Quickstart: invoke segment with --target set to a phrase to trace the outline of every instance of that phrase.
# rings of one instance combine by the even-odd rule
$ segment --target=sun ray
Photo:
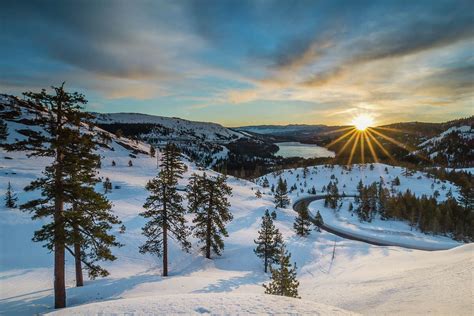
[[[360,132],[361,136],[360,137],[360,145],[361,161],[363,165],[365,162],[365,155],[364,136],[365,132]]]
[[[358,142],[360,137],[361,133],[357,133],[357,136],[354,141],[349,158],[348,163],[348,165],[350,165],[352,161],[357,145]]]
[[[401,130],[399,129],[385,127],[379,126],[375,127],[372,127],[372,129],[378,129],[388,131],[401,133],[412,134],[416,134],[416,132],[412,131]]]
[[[394,158],[372,134],[370,130],[367,130],[367,134],[369,137],[379,148],[392,162],[396,162],[396,160]]]
[[[354,129],[354,127],[352,126],[347,126],[349,127],[345,127],[330,131],[322,133],[320,134],[323,135],[328,135],[336,133]]]
[[[398,146],[399,147],[408,151],[413,151],[408,146],[402,143],[401,143],[394,139],[390,137],[379,132],[372,128],[370,128],[370,131],[381,137],[390,142]]]
[[[341,155],[351,142],[354,137],[357,136],[357,133],[354,132],[352,135],[347,141],[338,153],[340,155]]]
[[[368,133],[364,133],[366,143],[367,143],[372,156],[374,160],[374,162],[378,163],[379,161],[378,157],[373,147],[371,140],[369,138]]]
[[[371,128],[370,130],[376,134],[377,135],[383,138],[399,147],[404,149],[413,154],[421,159],[428,161],[432,161],[431,159],[425,156],[418,153],[416,148],[412,148],[412,147],[401,143],[390,137]]]
[[[351,134],[356,132],[356,131],[353,127],[353,129],[339,137],[339,138],[336,139],[326,146],[327,147],[329,148],[350,135],[351,135]]]

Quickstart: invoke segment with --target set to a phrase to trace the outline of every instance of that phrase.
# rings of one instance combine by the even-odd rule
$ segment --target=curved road
[[[334,227],[328,227],[327,225],[323,224],[320,228],[328,232],[343,238],[358,241],[364,242],[370,244],[380,246],[396,246],[411,249],[430,251],[445,250],[453,248],[454,247],[438,246],[434,245],[431,247],[416,246],[397,242],[393,241],[386,241],[366,236],[358,235],[351,234],[350,232],[344,231]],[[324,199],[326,195],[316,195],[314,196],[304,197],[297,201],[293,205],[293,210],[298,212],[304,207],[308,207],[311,202]],[[314,220],[311,216],[312,222]],[[354,197],[352,196],[345,196],[348,197]]]

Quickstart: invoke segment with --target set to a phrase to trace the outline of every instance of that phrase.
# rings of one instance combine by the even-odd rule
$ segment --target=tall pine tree
[[[87,102],[82,94],[76,93],[69,93],[64,90],[64,84],[60,87],[53,87],[55,93],[50,95],[44,89],[38,93],[28,92],[24,94],[26,101],[39,111],[37,116],[30,120],[29,124],[41,127],[45,132],[31,130],[25,140],[16,143],[8,150],[30,150],[29,156],[45,156],[54,158],[52,164],[45,168],[44,176],[32,182],[25,190],[29,191],[36,190],[42,190],[42,197],[28,202],[20,207],[33,213],[33,219],[52,218],[52,222],[45,224],[40,230],[36,231],[33,240],[41,242],[46,242],[45,246],[54,251],[54,284],[55,308],[65,307],[66,303],[65,276],[65,254],[67,237],[65,204],[69,202],[67,191],[73,180],[70,176],[71,168],[80,158],[70,152],[71,144],[78,143],[82,140],[82,135],[76,130],[82,121],[90,118],[90,114],[81,111],[82,105]]]
[[[151,192],[143,207],[147,210],[139,215],[149,220],[142,229],[142,233],[147,237],[147,241],[140,248],[140,253],[151,253],[163,258],[163,276],[168,276],[168,234],[172,235],[185,251],[189,251],[191,244],[186,240],[189,233],[184,215],[185,210],[182,204],[183,199],[177,190],[178,181],[186,170],[186,166],[180,160],[181,154],[176,145],[170,143],[164,148],[161,159],[159,175],[146,184],[146,189]]]
[[[299,283],[296,278],[296,262],[293,268],[290,262],[291,256],[285,249],[284,244],[280,248],[279,260],[277,268],[270,267],[271,275],[271,281],[268,285],[264,284],[263,286],[265,289],[265,294],[269,294],[282,296],[286,296],[290,297],[299,298],[298,291]]]
[[[254,250],[255,254],[264,261],[264,268],[265,274],[268,270],[268,266],[278,261],[279,257],[280,248],[282,243],[282,237],[280,232],[274,225],[272,217],[267,209],[262,219],[261,229],[258,231],[259,235],[257,240],[253,240],[257,246]]]
[[[231,187],[227,185],[225,176],[223,175],[216,177],[208,177],[205,172],[202,176],[193,174],[188,185],[188,197],[189,211],[195,214],[193,232],[195,237],[197,237],[203,245],[201,248],[207,259],[211,259],[211,249],[216,255],[221,255],[224,244],[222,236],[228,237],[228,233],[225,225],[233,219],[229,209],[230,205],[228,198],[232,192]]]
[[[275,191],[274,198],[275,206],[278,208],[284,208],[288,206],[289,204],[289,199],[287,194],[288,190],[286,182],[280,177],[279,178],[278,183],[276,188]]]

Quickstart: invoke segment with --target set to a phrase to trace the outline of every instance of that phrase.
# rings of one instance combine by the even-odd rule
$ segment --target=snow
[[[196,135],[204,140],[211,141],[219,141],[226,142],[243,137],[243,134],[224,127],[215,123],[190,121],[178,118],[173,118],[158,116],[135,113],[114,113],[110,114],[99,114],[95,122],[106,124],[119,123],[158,124],[166,128],[173,130],[174,136],[177,137],[189,139],[189,138],[194,139],[191,135]]]
[[[325,207],[323,200],[316,201],[310,204],[309,209],[312,214],[316,214],[319,210],[324,222],[325,226],[337,231],[348,233],[353,236],[365,238],[377,242],[387,243],[430,250],[437,250],[450,249],[461,245],[461,243],[455,241],[448,237],[428,235],[413,229],[407,222],[391,220],[383,220],[377,217],[369,223],[367,222],[360,222],[356,213],[348,211],[349,204],[353,198],[344,198],[341,209],[335,210]]]
[[[237,314],[258,313],[343,314],[342,309],[365,314],[426,314],[473,315],[473,244],[463,245],[447,251],[428,252],[394,247],[381,247],[344,239],[325,232],[318,233],[314,230],[307,239],[296,236],[292,227],[296,213],[290,208],[277,210],[276,226],[280,229],[297,268],[301,300],[265,295],[262,283],[269,282],[269,275],[263,272],[263,265],[253,252],[262,215],[266,209],[274,209],[269,190],[251,182],[231,177],[227,181],[233,189],[233,195],[230,199],[234,220],[228,225],[229,237],[224,239],[225,248],[222,256],[208,260],[203,257],[194,238],[190,238],[193,245],[190,253],[184,253],[172,241],[169,251],[170,277],[161,277],[161,260],[151,255],[141,255],[137,248],[145,241],[140,229],[146,221],[138,215],[148,194],[143,185],[156,174],[156,159],[144,154],[137,154],[137,158],[128,157],[131,152],[114,139],[110,149],[100,149],[102,160],[101,178],[109,177],[114,186],[121,186],[107,195],[113,204],[113,210],[128,228],[124,234],[115,233],[125,247],[112,249],[118,260],[104,264],[111,274],[106,278],[87,280],[82,288],[75,288],[74,262],[68,254],[66,265],[67,303],[70,308],[59,311],[58,314],[126,314],[187,313]],[[31,241],[34,231],[44,223],[30,220],[30,215],[15,209],[6,209],[2,203],[0,210],[0,315],[31,315],[53,311],[53,255],[39,244]],[[382,176],[388,182],[396,176],[400,176],[401,186],[395,189],[403,191],[409,188],[417,194],[432,194],[436,189],[441,193],[439,200],[445,199],[448,188],[453,188],[453,195],[457,194],[453,184],[439,182],[420,173],[404,178],[401,168],[375,164],[374,170],[362,165],[353,167],[350,172],[337,165],[334,169],[322,166],[311,168],[307,181],[307,189],[314,184],[319,193],[323,185],[327,185],[333,173],[338,179],[341,190],[348,194],[353,193],[360,178],[366,185]],[[0,150],[0,197],[4,195],[9,180],[22,203],[36,196],[37,192],[23,192],[22,188],[38,176],[49,162],[49,158],[26,158],[24,151],[8,153]],[[302,169],[282,172],[290,186],[295,183],[303,188]],[[183,187],[192,172],[202,173],[193,163],[186,160],[188,170],[179,185]],[[146,153],[149,149],[147,145],[123,139],[118,140]],[[12,128],[22,128],[21,124],[8,122],[12,142],[17,136]],[[403,223],[392,223],[391,230],[402,231]],[[293,202],[304,195],[293,192],[291,198]],[[270,183],[275,183],[279,176],[267,175]],[[254,197],[257,189],[265,193],[261,199]],[[127,167],[130,158],[133,162],[133,167]],[[377,228],[381,224],[376,221],[373,228]],[[112,167],[112,159],[117,163],[116,167]],[[302,181],[295,180],[298,173]],[[187,214],[188,222],[193,216]]]
[[[403,168],[380,164],[372,164],[373,169],[367,164],[355,165],[349,170],[344,166],[316,166],[308,168],[309,172],[305,180],[303,173],[303,168],[289,170],[264,176],[257,180],[261,184],[264,178],[268,179],[270,186],[276,186],[280,176],[287,181],[288,189],[296,184],[297,190],[289,194],[292,204],[304,197],[310,196],[306,191],[314,186],[318,195],[322,193],[322,188],[327,185],[330,181],[335,182],[337,179],[340,194],[351,196],[357,193],[357,185],[361,179],[364,185],[368,185],[382,178],[387,188],[391,188],[390,184],[397,176],[400,180],[400,186],[393,186],[395,193],[409,190],[417,196],[425,195],[431,196],[437,191],[441,194],[437,199],[441,201],[445,200],[450,189],[454,197],[457,197],[457,188],[453,183],[443,182],[430,178],[422,172],[417,172],[405,177]],[[411,227],[407,222],[392,220],[383,220],[377,217],[370,223],[359,221],[357,215],[348,211],[349,203],[354,201],[352,197],[342,198],[342,207],[336,211],[332,209],[324,207],[324,200],[313,201],[309,206],[310,212],[314,214],[319,210],[325,223],[329,228],[358,237],[363,237],[370,240],[430,250],[449,249],[462,244],[445,236],[425,234]],[[270,194],[270,189],[264,189],[263,193]]]
[[[66,310],[51,313],[47,315],[68,315],[71,313],[85,315],[136,314],[143,315],[147,314],[160,315],[166,315],[183,314],[192,315],[203,314],[207,315],[212,314],[226,315],[245,314],[283,314],[340,315],[356,315],[352,313],[337,308],[304,300],[291,298],[266,295],[232,294],[190,294],[181,296],[179,302],[176,301],[176,296],[170,295],[153,296],[109,301],[84,305]]]
[[[457,132],[462,137],[466,139],[474,139],[474,132],[471,126],[464,125],[462,126],[454,126],[443,132],[439,135],[435,137],[429,139],[423,142],[418,146],[423,148],[424,146],[427,151],[429,149],[431,145],[438,143],[443,140],[443,138],[453,132]]]

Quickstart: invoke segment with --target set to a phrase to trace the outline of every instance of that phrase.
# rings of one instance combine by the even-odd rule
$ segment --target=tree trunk
[[[54,221],[55,225],[54,248],[54,284],[55,304],[55,308],[62,308],[66,307],[65,271],[65,237],[64,212],[63,187],[62,178],[63,172],[62,168],[63,154],[61,149],[59,146],[56,150],[56,159],[55,178],[56,194],[54,203],[55,205]],[[57,124],[56,137],[59,138],[62,121],[62,105],[60,100],[58,103]]]
[[[79,236],[79,232],[77,228],[78,227],[74,227],[74,233],[75,237],[74,250],[75,263],[76,283],[76,287],[81,287],[84,285],[83,280],[82,266],[81,257],[81,248],[80,243],[76,240]]]
[[[265,254],[264,263],[264,272],[267,273],[268,260],[267,255],[268,254]]]
[[[207,224],[206,243],[206,257],[207,259],[211,259],[211,211],[213,196],[213,190],[211,186],[210,192],[209,205],[208,204],[207,215]]]
[[[163,225],[163,276],[168,276],[168,265],[167,240],[167,226],[165,222]]]
[[[56,209],[54,218],[56,226],[56,233],[54,245],[54,284],[55,304],[55,308],[62,308],[66,307],[66,301],[65,278],[65,255],[63,215],[63,210],[62,212],[63,205],[62,200],[56,200],[55,205]]]
[[[166,197],[167,199],[166,193],[166,189],[164,186],[163,191],[163,201],[164,199],[163,208],[163,224],[162,228],[163,234],[163,276],[168,276],[168,254],[167,233],[167,212]]]

